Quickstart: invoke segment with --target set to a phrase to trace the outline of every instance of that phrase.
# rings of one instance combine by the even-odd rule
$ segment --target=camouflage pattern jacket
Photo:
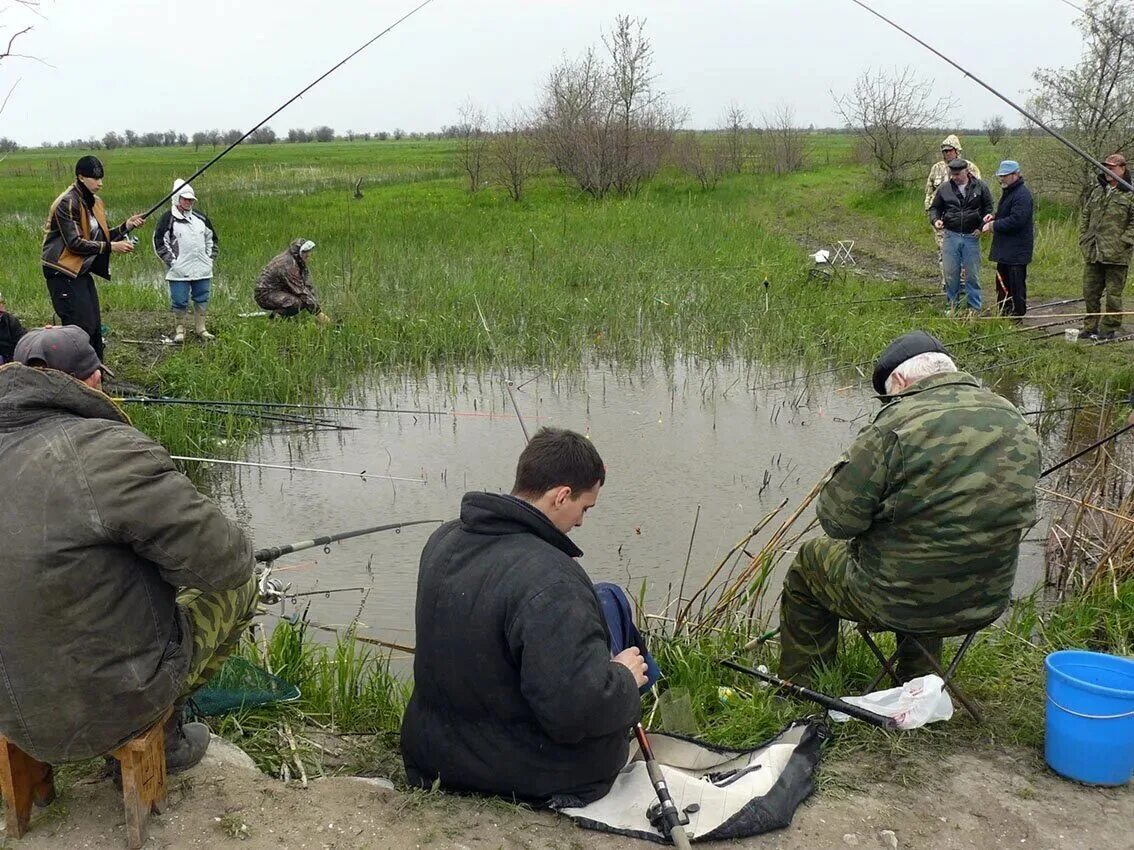
[[[924,632],[979,626],[994,619],[1009,604],[1022,532],[1035,521],[1035,487],[1040,469],[1040,445],[1036,434],[1010,402],[981,386],[970,374],[957,372],[936,374],[920,380],[890,400],[861,433],[837,465],[818,498],[817,513],[823,529],[833,538],[850,541],[849,591],[875,608],[883,625]]]
[[[1100,184],[1091,190],[1080,214],[1079,231],[1079,244],[1086,262],[1122,265],[1129,265],[1134,247],[1134,195],[1120,186],[1112,188]]]
[[[931,167],[926,183],[924,205],[924,209],[928,211],[938,188],[950,178],[947,164],[944,160],[939,158]],[[964,153],[960,145],[960,141],[956,135],[949,135],[942,141],[942,145],[947,145],[956,149],[959,157],[964,157]],[[975,163],[969,161],[969,174],[978,179],[982,179],[980,170]]]
[[[288,250],[274,257],[262,270],[256,282],[254,296],[258,305],[265,310],[286,310],[294,307],[314,313],[319,313],[319,305],[306,263],[301,256],[300,249],[305,239],[295,239],[289,246]]]

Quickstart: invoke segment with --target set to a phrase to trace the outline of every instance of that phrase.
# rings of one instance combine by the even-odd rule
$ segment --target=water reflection
[[[687,589],[697,587],[738,539],[786,497],[793,504],[806,494],[879,405],[865,386],[842,382],[755,390],[768,376],[751,365],[684,361],[669,367],[657,365],[628,371],[607,365],[569,374],[530,371],[513,375],[516,403],[530,431],[547,423],[589,434],[608,465],[608,479],[597,505],[573,537],[586,554],[581,561],[594,579],[616,581],[646,598],[648,610],[659,611],[676,596],[688,556]],[[376,378],[356,394],[358,406],[445,410],[441,415],[337,414],[357,431],[270,435],[249,451],[248,459],[427,479],[424,485],[277,471],[244,470],[216,478],[218,499],[254,533],[257,546],[284,544],[325,534],[400,520],[453,519],[466,490],[508,491],[524,437],[502,380],[498,376],[449,372],[425,377]],[[281,576],[304,592],[373,585],[362,616],[367,635],[411,645],[417,561],[431,526],[355,539],[280,560]],[[354,591],[299,598],[299,609],[310,603],[310,619],[329,625],[346,625],[358,611],[361,593]],[[1042,577],[1042,531],[1032,531],[1025,546],[1016,589],[1026,590]],[[1040,405],[1039,395],[1020,385],[1007,391],[1019,405]],[[778,518],[755,543],[756,547],[780,523]],[[690,537],[699,508],[696,536]]]

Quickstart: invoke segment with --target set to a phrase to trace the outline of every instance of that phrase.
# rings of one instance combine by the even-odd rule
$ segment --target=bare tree
[[[1005,135],[1007,131],[1007,127],[1004,119],[1000,116],[995,116],[985,121],[983,127],[987,135],[989,142],[994,146],[998,145]]]
[[[543,160],[535,131],[525,116],[518,112],[507,118],[501,118],[487,148],[487,163],[493,182],[502,187],[513,201],[518,202],[522,199],[525,186],[530,178],[539,171]]]
[[[4,25],[0,25],[0,63],[6,63],[14,59],[35,61],[45,64],[41,58],[32,55],[16,52],[16,43],[35,28],[30,25],[17,24],[13,32],[9,33],[6,38],[2,35],[5,31],[14,28]],[[13,9],[24,9],[42,17],[38,10],[39,4],[38,0],[12,0],[0,5],[0,14]],[[0,114],[3,112],[9,100],[21,80],[18,78],[7,88],[7,92],[0,93]]]
[[[644,33],[644,21],[619,15],[613,32],[603,38],[605,57],[601,57],[591,48],[579,60],[564,62],[549,75],[538,112],[541,135],[551,164],[591,196],[602,197],[609,192],[627,195],[636,193],[642,184],[659,170],[681,116],[667,104],[664,94],[656,88],[652,48]]]
[[[729,170],[738,174],[743,172],[752,151],[751,138],[753,134],[751,125],[745,112],[741,107],[734,103],[729,106],[723,118],[720,131],[723,143],[723,155]]]
[[[794,108],[787,104],[780,104],[770,115],[762,114],[764,129],[758,139],[759,157],[763,170],[779,175],[795,172],[804,169],[806,134],[796,124]]]
[[[892,187],[906,183],[911,167],[922,163],[932,147],[927,141],[927,128],[945,125],[955,104],[950,98],[934,98],[931,81],[919,79],[910,67],[890,71],[866,69],[857,80],[852,90],[842,95],[833,94],[835,109],[858,136],[865,157],[880,175],[884,187]]]
[[[1125,0],[1092,0],[1076,23],[1083,35],[1082,60],[1073,68],[1039,69],[1033,75],[1037,85],[1030,102],[1033,111],[1046,123],[1058,127],[1062,133],[1081,147],[1099,158],[1116,151],[1129,150],[1134,143],[1134,44],[1128,35],[1134,28],[1134,15]],[[1038,138],[1027,146],[1031,177],[1048,191],[1076,202],[1082,201],[1093,182],[1095,168],[1061,145],[1050,145]]]
[[[728,139],[717,134],[704,138],[698,132],[687,132],[680,135],[674,145],[674,159],[679,168],[696,179],[703,190],[711,190],[715,188],[724,171],[733,169]]]
[[[457,139],[457,158],[469,181],[468,187],[470,192],[474,193],[482,187],[482,173],[488,141],[488,137],[485,129],[486,119],[483,112],[470,99],[460,108],[460,121],[453,129]]]

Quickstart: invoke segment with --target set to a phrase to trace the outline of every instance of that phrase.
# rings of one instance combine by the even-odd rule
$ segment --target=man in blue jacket
[[[999,312],[1003,316],[1022,317],[1027,313],[1027,267],[1033,256],[1034,234],[1033,197],[1020,172],[1020,165],[1017,161],[1007,160],[1001,163],[996,173],[1003,191],[994,215],[986,216],[983,231],[993,233],[990,260],[997,263],[996,287]]]

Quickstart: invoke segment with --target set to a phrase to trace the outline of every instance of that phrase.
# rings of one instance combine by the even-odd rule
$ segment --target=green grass
[[[117,338],[153,338],[169,325],[162,271],[147,241],[153,230],[147,225],[137,254],[113,259],[114,282],[100,285],[112,344],[108,360],[132,380],[176,396],[305,400],[348,388],[361,371],[493,367],[494,361],[571,366],[589,355],[626,362],[685,355],[753,359],[798,370],[871,358],[896,334],[919,323],[952,342],[1000,328],[1001,322],[962,323],[941,317],[939,301],[843,306],[844,301],[932,291],[936,265],[919,183],[904,193],[881,193],[863,169],[850,163],[846,136],[811,136],[810,169],[789,176],[735,174],[707,193],[682,174],[667,170],[633,198],[592,202],[549,173],[538,178],[519,205],[488,189],[471,196],[464,189],[449,142],[423,142],[284,145],[238,148],[196,183],[202,206],[218,226],[222,246],[212,306],[218,341],[169,351],[113,342]],[[52,315],[39,269],[39,232],[48,204],[69,180],[73,153],[33,151],[10,154],[0,167],[0,238],[10,249],[4,288],[11,309],[33,324]],[[962,359],[972,369],[1036,354],[1018,368],[1021,376],[1055,392],[1134,381],[1129,349],[1118,345],[1089,350],[1014,336],[993,350]],[[313,278],[338,327],[323,333],[309,322],[270,323],[236,315],[253,309],[251,284],[262,265],[297,235],[315,239]],[[103,192],[115,221],[156,201],[176,176],[184,176],[212,153],[192,148],[106,151],[107,179]],[[1035,299],[1080,294],[1073,220],[1069,210],[1039,202],[1039,253],[1030,273]],[[165,408],[132,411],[138,424],[178,453],[213,451],[219,439],[239,439],[250,428],[213,413]],[[822,285],[805,282],[808,253],[839,238],[857,238],[865,273]],[[1000,153],[971,140],[973,155],[989,170]],[[770,280],[770,312],[764,313],[764,276]],[[478,318],[479,303],[493,332],[490,340]],[[364,198],[352,199],[353,184],[362,177]]]
[[[1134,654],[1134,580],[1046,608],[1033,597],[1016,602],[1006,622],[984,631],[966,657],[957,681],[984,710],[986,723],[978,726],[957,703],[953,720],[912,732],[887,732],[856,722],[836,726],[824,760],[823,788],[834,791],[847,790],[881,763],[900,782],[914,782],[928,764],[952,752],[1010,745],[1028,749],[1038,758],[1043,745],[1045,656],[1056,649],[1081,648],[1129,656]],[[294,765],[292,750],[280,731],[286,726],[310,775],[340,771],[402,778],[396,739],[410,687],[390,671],[389,656],[364,650],[346,634],[331,644],[315,643],[304,629],[280,622],[268,643],[266,663],[273,672],[301,688],[300,702],[259,709],[215,720],[216,729],[252,754],[267,772],[280,776],[284,765]],[[660,699],[687,700],[691,712],[676,712],[681,724],[668,726],[666,707],[656,711],[657,696],[649,695],[643,700],[643,715],[652,729],[689,733],[726,747],[751,747],[765,741],[794,719],[822,711],[816,705],[782,699],[750,678],[720,666],[721,658],[736,657],[775,668],[778,650],[773,640],[749,655],[741,652],[750,632],[725,629],[694,636],[651,632],[647,639],[664,674]],[[879,668],[856,633],[845,632],[837,664],[819,674],[815,688],[825,693],[839,695],[862,693]],[[250,642],[241,651],[260,664],[266,659]],[[319,746],[335,738],[337,751],[329,756]],[[732,687],[735,697],[722,701],[720,687]],[[892,638],[881,636],[882,649],[892,649]]]

